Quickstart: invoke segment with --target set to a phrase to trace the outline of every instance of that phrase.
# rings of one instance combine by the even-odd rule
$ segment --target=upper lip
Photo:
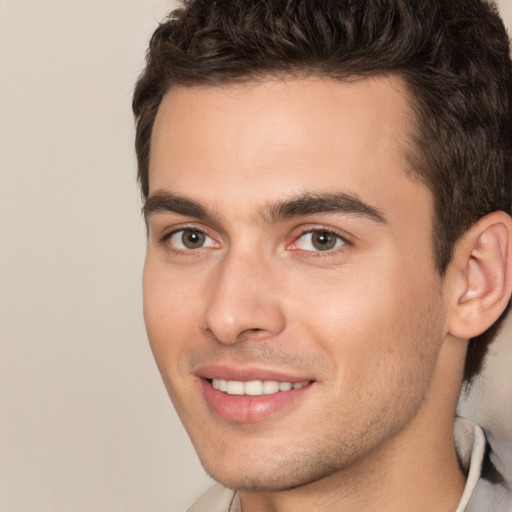
[[[216,378],[225,380],[240,381],[244,382],[255,380],[270,381],[289,382],[293,383],[314,380],[311,376],[303,373],[297,373],[269,368],[250,366],[237,366],[215,363],[217,364],[208,364],[200,365],[194,372],[196,376],[205,379],[211,379]]]

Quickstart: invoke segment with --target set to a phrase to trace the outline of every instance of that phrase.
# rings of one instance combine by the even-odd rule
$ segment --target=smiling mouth
[[[299,389],[313,382],[308,380],[293,383],[285,381],[281,382],[273,380],[259,380],[243,381],[227,380],[215,378],[209,380],[213,388],[229,395],[246,396],[255,396],[270,395],[281,392],[286,392],[295,389]]]

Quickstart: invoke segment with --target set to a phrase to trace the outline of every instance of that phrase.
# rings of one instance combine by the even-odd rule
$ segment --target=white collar
[[[464,469],[469,470],[465,488],[458,506],[455,512],[464,512],[474,492],[477,483],[480,477],[482,468],[482,464],[485,453],[486,439],[483,430],[476,424],[464,418],[456,417],[454,425],[454,435],[456,448],[459,459]]]

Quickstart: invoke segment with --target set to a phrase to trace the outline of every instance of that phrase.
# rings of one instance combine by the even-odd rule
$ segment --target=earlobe
[[[512,290],[512,222],[509,216],[503,212],[493,212],[484,217],[468,231],[457,245],[452,263],[459,271],[455,273],[458,283],[454,288],[456,295],[453,302],[454,306],[449,319],[449,332],[454,336],[464,339],[469,339],[479,335],[489,328],[499,317],[509,301]]]

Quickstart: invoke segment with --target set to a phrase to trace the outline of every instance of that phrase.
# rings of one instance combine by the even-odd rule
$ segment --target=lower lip
[[[204,379],[200,379],[203,393],[207,403],[212,411],[218,416],[226,420],[244,423],[249,423],[261,421],[278,412],[296,403],[311,386],[311,383],[299,388],[286,391],[282,391],[267,395],[255,396],[248,396],[230,395],[212,388],[211,381]]]

